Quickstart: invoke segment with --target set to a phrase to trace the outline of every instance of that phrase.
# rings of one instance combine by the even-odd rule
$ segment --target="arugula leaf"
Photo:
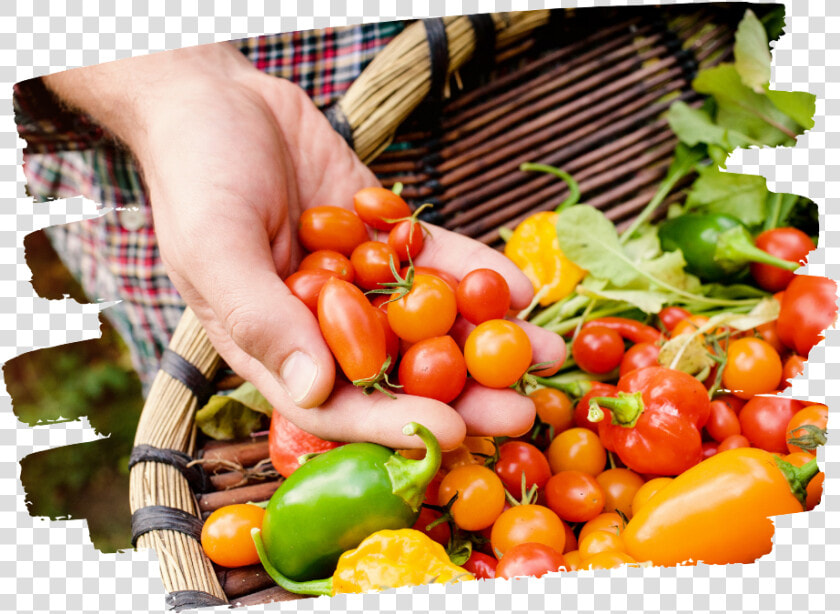
[[[700,175],[693,185],[686,201],[686,209],[729,214],[742,220],[746,225],[751,226],[762,223],[767,216],[766,204],[768,193],[765,177],[723,172],[713,166],[701,170]]]
[[[637,308],[648,314],[657,313],[663,309],[666,305],[674,302],[675,296],[671,293],[652,290],[593,290],[584,286],[579,286],[578,292],[583,295],[592,298],[621,302]]]
[[[213,395],[204,407],[197,411],[195,420],[196,424],[207,436],[221,440],[227,440],[247,437],[261,426],[263,415],[271,416],[273,408],[252,383],[245,382],[229,395]]]
[[[766,31],[764,27],[752,10],[747,10],[736,31],[734,49],[735,67],[745,86],[760,94],[764,92],[769,83],[771,73],[770,69],[771,59]]]
[[[762,144],[735,130],[723,127],[715,123],[708,111],[693,108],[679,100],[670,106],[666,116],[672,130],[684,144],[695,146],[702,143],[707,145],[709,156],[718,167],[725,167],[726,160],[735,148]]]
[[[814,117],[816,110],[816,96],[807,92],[768,90],[766,94],[776,108],[785,113],[804,129],[809,130],[814,126]]]

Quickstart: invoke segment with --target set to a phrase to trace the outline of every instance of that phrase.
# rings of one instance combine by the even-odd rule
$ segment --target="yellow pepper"
[[[554,212],[541,212],[528,217],[516,227],[505,246],[505,255],[515,263],[531,281],[537,293],[540,293],[540,305],[547,306],[571,294],[586,272],[566,257],[560,248],[556,228],[558,214]]]
[[[361,542],[358,547],[342,554],[332,577],[324,579],[301,582],[295,582],[279,573],[270,563],[265,555],[258,529],[253,529],[252,534],[263,566],[276,583],[290,592],[313,595],[335,595],[339,593],[361,593],[399,587],[436,583],[448,583],[476,579],[468,571],[452,563],[443,547],[423,533],[414,529],[382,530],[374,533]]]

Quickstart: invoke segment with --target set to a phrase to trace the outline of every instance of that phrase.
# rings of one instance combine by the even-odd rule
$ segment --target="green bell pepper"
[[[341,553],[356,547],[368,536],[383,529],[400,529],[412,526],[417,519],[426,488],[440,468],[441,452],[438,442],[429,430],[416,423],[410,423],[402,430],[405,435],[418,434],[428,450],[422,460],[410,460],[385,447],[370,443],[351,443],[316,456],[297,469],[278,489],[268,503],[261,533],[261,538],[270,564],[286,577],[296,581],[305,581],[332,575]]]
[[[686,270],[706,281],[715,282],[727,280],[745,271],[750,262],[760,262],[793,271],[801,265],[771,255],[756,246],[746,226],[735,217],[725,214],[710,214],[688,213],[665,221],[659,226],[658,235],[662,249],[666,251],[681,250],[686,262]]]

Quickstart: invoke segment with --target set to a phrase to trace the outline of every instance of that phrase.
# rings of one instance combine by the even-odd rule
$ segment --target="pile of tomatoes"
[[[310,252],[302,261],[297,272],[286,279],[287,287],[315,313],[326,342],[348,380],[366,390],[400,388],[403,393],[450,402],[462,392],[469,373],[480,384],[493,388],[506,388],[518,381],[530,366],[532,355],[530,341],[522,329],[504,318],[510,308],[510,289],[502,276],[491,269],[476,269],[459,281],[444,271],[412,264],[424,248],[425,230],[403,199],[391,191],[377,187],[360,190],[354,197],[355,212],[338,207],[322,206],[309,209],[302,213],[299,225],[299,241]],[[450,333],[458,315],[475,326],[460,346]],[[367,226],[375,230],[384,240],[370,240]]]

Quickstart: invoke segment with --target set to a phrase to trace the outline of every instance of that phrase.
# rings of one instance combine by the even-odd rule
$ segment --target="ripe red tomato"
[[[491,269],[476,269],[467,274],[458,285],[456,295],[458,310],[468,321],[474,324],[479,324],[488,320],[504,318],[510,308],[511,297],[509,287],[503,276]]]
[[[386,335],[375,309],[368,301],[360,289],[349,283],[333,277],[325,284],[320,293],[318,305],[318,317],[320,329],[328,346],[344,373],[351,382],[375,377],[380,373],[387,357]]]
[[[739,434],[740,435],[732,435],[726,438],[719,444],[717,449],[718,453],[728,450],[733,449],[747,447],[751,447],[750,441],[744,436]]]
[[[790,227],[783,227],[767,230],[758,235],[755,240],[755,245],[769,254],[788,261],[801,263],[805,262],[809,253],[816,248],[809,236],[800,230]],[[784,269],[763,263],[753,262],[750,266],[751,274],[761,288],[772,293],[784,290],[793,278],[796,273]]]
[[[495,578],[496,571],[498,562],[496,558],[475,550],[473,550],[469,558],[463,566],[470,573],[477,579],[491,579]]]
[[[711,409],[709,419],[705,426],[707,433],[717,442],[721,442],[728,437],[732,435],[737,435],[741,433],[741,428],[739,418],[733,409],[723,401],[719,400],[715,400],[711,402]]]
[[[301,262],[297,271],[306,270],[324,270],[333,271],[337,276],[345,281],[353,283],[354,279],[354,271],[350,260],[345,256],[337,251],[324,249],[326,250],[318,250],[306,256]]]
[[[796,453],[803,452],[815,456],[817,447],[825,444],[828,413],[828,408],[821,404],[814,404],[799,410],[791,419],[786,428],[787,446],[789,453]],[[793,441],[798,439],[803,441]]]
[[[834,281],[825,277],[801,275],[795,275],[784,292],[781,302],[781,307],[777,323],[777,329],[780,337],[787,347],[795,350],[800,356],[807,357],[811,349],[824,338],[824,331],[835,321],[837,314],[837,287]]]
[[[557,514],[545,506],[537,505],[517,505],[506,510],[496,519],[491,532],[491,544],[494,553],[499,557],[518,544],[533,542],[541,543],[559,552],[563,551],[565,543],[565,533],[564,524]]]
[[[398,195],[391,190],[378,186],[365,188],[358,191],[353,198],[355,211],[364,223],[378,230],[388,231],[394,226],[396,222],[387,222],[388,219],[394,220],[410,216],[411,210],[407,203]]]
[[[450,336],[442,336],[422,340],[412,345],[404,354],[399,369],[399,380],[405,393],[435,399],[447,404],[455,399],[462,391],[466,381],[467,372],[466,363],[460,349]]]
[[[208,557],[215,563],[224,567],[240,567],[259,563],[259,558],[251,534],[252,528],[262,528],[265,510],[258,506],[250,504],[235,504],[222,507],[216,510],[205,520],[201,533],[201,544]]]
[[[496,319],[480,323],[469,335],[465,343],[464,352],[468,370],[475,380],[488,388],[506,388],[517,382],[525,373],[531,364],[532,352],[530,340],[522,328],[506,320]]]
[[[333,271],[323,270],[300,270],[286,278],[285,283],[290,292],[307,306],[313,314],[317,316],[318,296],[325,283],[331,278],[338,277]]]
[[[506,579],[518,577],[541,577],[547,573],[563,570],[567,572],[568,568],[564,557],[556,550],[540,543],[522,543],[513,547],[501,557],[496,568],[496,577]]]
[[[597,374],[608,373],[619,366],[624,356],[624,342],[619,333],[610,328],[594,325],[581,330],[574,340],[572,346],[572,354],[575,361],[581,369],[587,372]]]
[[[677,306],[669,306],[661,310],[658,315],[659,319],[666,330],[670,332],[674,330],[678,323],[685,319],[689,318],[692,314],[685,309]]]
[[[619,375],[622,376],[633,370],[657,365],[660,348],[655,343],[643,342],[634,345],[627,349],[619,365]]]
[[[395,251],[399,256],[401,261],[404,262],[415,259],[423,249],[425,240],[423,228],[420,223],[412,220],[405,220],[396,224],[389,233],[388,238],[388,243]]]
[[[796,413],[803,407],[802,402],[777,396],[775,397],[755,397],[746,403],[741,412],[739,417],[743,434],[753,446],[775,453],[784,454],[788,453],[787,442],[787,426]]]
[[[562,471],[553,475],[549,480],[545,488],[546,503],[561,519],[572,523],[585,522],[593,519],[603,511],[605,499],[603,490],[594,477],[589,474],[578,471]]]
[[[369,238],[366,227],[362,221],[354,212],[340,207],[328,206],[318,206],[303,211],[300,218],[298,228],[298,236],[301,243],[307,251],[313,252],[323,249],[334,250],[346,256],[350,255],[355,247]]]
[[[350,260],[355,272],[355,284],[366,290],[381,288],[380,284],[395,281],[394,275],[391,269],[392,264],[396,267],[399,261],[397,254],[388,244],[376,241],[365,241],[357,246],[351,254]]]
[[[727,352],[727,361],[723,371],[722,380],[723,385],[736,396],[747,399],[755,395],[769,393],[778,389],[782,375],[782,363],[778,353],[769,343],[755,337],[743,337],[730,342]]]
[[[468,531],[476,531],[492,526],[502,512],[505,502],[504,488],[501,481],[493,471],[482,465],[470,464],[457,466],[445,475],[439,487],[438,504],[444,506],[457,494],[457,498],[450,509],[454,521],[457,526]]]
[[[538,489],[542,489],[546,484],[551,476],[551,471],[548,461],[542,452],[535,446],[525,442],[512,440],[502,444],[499,448],[499,457],[495,464],[494,469],[496,473],[501,479],[505,487],[515,498],[519,499],[523,497],[522,487],[524,475],[525,490],[526,494],[535,484]]]
[[[782,375],[783,387],[786,388],[792,385],[792,380],[804,373],[805,359],[797,354],[791,354],[785,361],[783,365]]]
[[[400,338],[412,343],[428,338],[446,335],[454,323],[457,313],[455,294],[443,280],[432,275],[422,274],[415,276],[411,290],[399,299],[397,294],[392,295],[393,300],[387,304],[387,316],[392,329]]]
[[[448,522],[440,522],[430,529],[426,528],[431,524],[442,517],[442,513],[428,507],[422,506],[418,518],[412,527],[413,528],[426,534],[433,540],[445,547],[448,545],[451,535],[451,531]]]

